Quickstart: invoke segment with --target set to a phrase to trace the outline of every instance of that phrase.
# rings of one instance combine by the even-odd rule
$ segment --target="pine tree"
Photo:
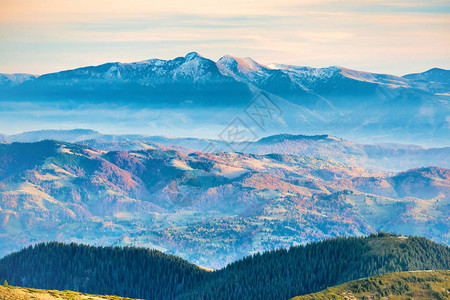
[[[113,294],[127,297],[162,300],[179,299],[288,299],[294,296],[315,292],[347,281],[389,272],[430,269],[450,269],[450,247],[437,244],[424,238],[414,237],[403,239],[387,234],[377,234],[369,237],[359,238],[339,238],[252,255],[239,260],[216,272],[207,272],[175,256],[165,254],[155,250],[131,247],[97,247],[74,244],[48,243],[31,246],[0,260],[0,278],[4,278],[14,285],[47,289],[72,290],[94,294]],[[397,290],[403,291],[404,287],[398,285]]]

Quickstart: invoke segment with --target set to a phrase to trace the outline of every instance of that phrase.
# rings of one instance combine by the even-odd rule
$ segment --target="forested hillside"
[[[166,255],[154,250],[128,247],[95,247],[72,244],[68,245],[57,243],[40,244],[7,256],[0,261],[0,281],[6,280],[12,285],[47,289],[72,290],[96,294],[110,294],[134,298],[157,299],[288,299],[292,297],[320,291],[334,285],[365,277],[392,272],[430,269],[441,270],[450,269],[450,248],[419,237],[405,237],[382,233],[366,237],[338,238],[310,244],[256,254],[235,262],[220,270],[213,272],[203,270],[176,257]]]
[[[11,255],[7,256],[0,261],[0,278],[12,285],[37,288],[63,290],[71,290],[96,294],[117,295],[135,298],[155,299],[172,299],[180,293],[189,291],[205,279],[208,272],[177,257],[154,250],[128,247],[97,247],[74,244],[65,244],[52,242],[29,247]]]
[[[403,237],[381,233],[364,238],[349,237],[332,239],[301,246],[258,254],[240,260],[213,274],[214,278],[196,290],[178,299],[288,299],[294,296],[306,294],[322,290],[331,286],[360,278],[386,273],[413,270],[450,269],[450,248],[419,237]]]

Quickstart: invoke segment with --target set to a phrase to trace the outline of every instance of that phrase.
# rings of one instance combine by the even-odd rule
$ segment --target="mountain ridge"
[[[19,126],[19,121],[26,117],[34,128],[69,120],[75,124],[83,124],[100,131],[99,123],[125,127],[131,132],[152,128],[153,135],[158,134],[156,130],[164,128],[172,135],[177,135],[174,128],[184,128],[189,132],[194,130],[204,137],[212,137],[211,128],[216,128],[216,137],[237,116],[246,112],[250,115],[259,104],[258,96],[262,94],[277,108],[277,113],[263,130],[265,135],[271,134],[296,133],[300,127],[305,134],[317,134],[324,132],[349,139],[368,140],[376,142],[390,142],[417,143],[441,146],[448,136],[448,123],[450,86],[448,82],[449,70],[433,69],[424,73],[407,75],[403,77],[352,70],[342,67],[315,68],[283,65],[265,66],[251,59],[225,56],[215,62],[194,52],[169,60],[153,59],[131,63],[111,63],[46,74],[27,80],[1,81],[0,105],[8,115],[0,116],[4,121],[0,126],[12,123]],[[28,104],[43,113],[20,111],[17,106]],[[254,131],[259,125],[247,118],[244,122]],[[125,109],[129,113],[122,115],[113,114],[118,109]],[[97,112],[94,118],[90,118],[89,113]]]
[[[392,76],[396,78],[404,78],[420,76],[436,73],[448,73],[450,70],[437,67],[432,67],[422,72],[410,73],[403,75],[391,75],[387,73],[375,73],[353,69],[351,69],[341,66],[334,65],[320,68],[297,65],[272,63],[268,64],[262,64],[257,62],[250,57],[241,58],[230,54],[226,54],[219,58],[215,63],[220,63],[222,61],[235,61],[233,62],[242,67],[248,64],[267,69],[288,69],[309,70],[318,75],[321,74],[320,70],[325,71],[323,74],[331,74],[338,70],[342,70],[354,72],[361,72],[370,74]],[[1,74],[7,76],[23,76],[38,77],[49,74],[54,74],[67,71],[81,70],[82,69],[102,66],[107,65],[121,64],[125,65],[130,64],[151,64],[161,62],[166,62],[170,60],[155,58],[151,58],[133,62],[118,62],[120,61],[108,62],[97,65],[92,65],[81,67],[70,68],[65,70],[51,72],[37,75],[29,73],[0,73]],[[183,57],[189,60],[197,57],[202,58],[206,58],[197,52],[193,51],[188,53]],[[181,56],[174,59],[179,59],[184,56]]]

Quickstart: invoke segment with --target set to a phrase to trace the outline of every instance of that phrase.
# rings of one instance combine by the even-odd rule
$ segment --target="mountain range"
[[[400,172],[372,170],[341,162],[308,156],[275,153],[269,154],[256,154],[229,152],[186,152],[154,143],[137,150],[103,150],[81,144],[46,140],[41,142],[0,144],[0,253],[4,255],[29,244],[42,241],[81,242],[96,245],[130,245],[150,247],[174,254],[206,267],[217,268],[251,253],[315,241],[334,236],[368,234],[379,230],[421,235],[449,245],[450,170],[440,167],[423,167]]]
[[[0,278],[25,287],[71,289],[76,291],[152,299],[273,299],[281,295],[283,299],[321,291],[331,286],[364,277],[390,272],[449,268],[450,234],[450,71],[436,68],[424,72],[399,76],[358,71],[336,66],[320,68],[275,64],[265,65],[248,58],[239,58],[227,55],[214,62],[192,51],[185,56],[168,60],[154,59],[131,63],[116,62],[41,75],[0,73],[0,193]],[[316,295],[327,297],[339,290],[349,293],[406,293],[405,279],[394,276],[397,283],[388,286],[382,283],[387,277],[351,283]]]
[[[250,58],[223,57],[216,62],[193,52],[184,56],[169,60],[152,59],[134,63],[110,63],[37,76],[24,74],[0,74],[0,103],[4,116],[3,126],[12,124],[20,130],[21,122],[26,120],[29,128],[55,127],[64,120],[65,124],[82,125],[100,130],[111,129],[155,135],[166,134],[179,136],[194,132],[196,136],[215,138],[238,115],[258,137],[274,134],[287,133],[320,134],[327,133],[362,142],[402,142],[435,146],[448,146],[449,128],[449,85],[450,71],[436,68],[422,73],[398,76],[357,71],[341,67],[314,68],[274,64],[267,66],[256,62]],[[273,107],[261,106],[260,94]],[[261,119],[269,113],[275,113],[262,124],[255,119]],[[259,108],[258,115],[253,109]],[[119,109],[124,114],[116,114]]]

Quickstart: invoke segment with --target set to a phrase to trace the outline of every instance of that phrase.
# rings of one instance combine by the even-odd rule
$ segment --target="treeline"
[[[0,260],[0,278],[3,283],[5,279],[11,285],[46,289],[69,290],[93,294],[119,295],[132,298],[149,299],[172,299],[177,295],[191,290],[206,279],[207,272],[192,264],[178,257],[171,255],[167,255],[159,251],[132,247],[98,247],[75,244],[65,244],[53,242],[31,246]]]
[[[289,299],[295,296],[317,292],[334,285],[357,279],[391,272],[434,269],[439,270],[450,269],[450,248],[420,237],[412,237],[406,238],[385,233],[380,233],[366,238],[354,237],[341,237],[301,246],[258,254],[240,260],[213,274],[214,279],[208,281],[199,288],[184,295],[178,299]]]
[[[205,271],[177,257],[164,254],[155,250],[127,247],[95,247],[72,244],[49,243],[27,248],[0,260],[0,280],[6,280],[12,285],[49,289],[66,289],[97,294],[112,294],[134,298],[157,299],[288,299],[294,296],[316,292],[337,284],[361,278],[390,272],[435,269],[450,269],[450,248],[420,237],[411,237],[407,238],[381,233],[367,237],[357,237],[339,238],[254,255],[235,262],[220,270],[213,272]]]

